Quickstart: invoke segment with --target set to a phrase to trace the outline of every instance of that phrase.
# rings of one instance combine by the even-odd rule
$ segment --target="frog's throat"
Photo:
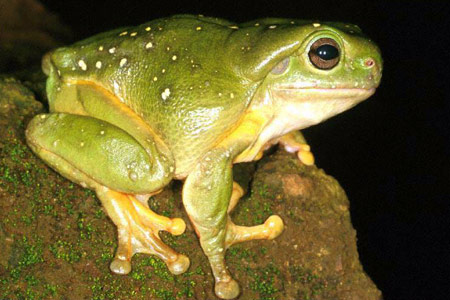
[[[276,108],[276,119],[283,120],[283,134],[295,130],[299,130],[319,123],[331,117],[351,108],[357,104],[371,96],[375,92],[375,88],[316,88],[274,88],[269,91]]]

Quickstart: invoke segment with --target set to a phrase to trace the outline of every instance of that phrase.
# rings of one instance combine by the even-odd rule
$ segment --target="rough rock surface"
[[[24,142],[24,129],[32,116],[45,110],[44,105],[34,99],[44,99],[44,79],[42,73],[20,72],[13,75],[0,75],[0,299],[216,299],[213,292],[213,278],[208,264],[182,206],[180,195],[182,183],[174,181],[160,194],[149,199],[152,209],[163,215],[182,217],[188,225],[186,233],[178,237],[162,233],[166,243],[191,258],[191,266],[187,273],[177,276],[170,274],[163,262],[153,256],[137,255],[132,259],[133,271],[127,276],[113,275],[108,268],[117,244],[115,227],[105,214],[94,194],[66,180],[49,168],[31,152]],[[334,179],[315,167],[304,166],[292,155],[278,149],[257,163],[236,165],[234,169],[235,178],[247,192],[234,211],[233,218],[236,223],[244,225],[260,225],[270,214],[279,214],[287,225],[282,235],[272,241],[253,241],[233,246],[227,253],[227,260],[230,270],[242,286],[241,300],[271,299],[284,300],[314,299],[371,300],[381,299],[381,293],[362,269],[357,254],[355,232],[351,225],[348,207],[349,203],[343,190]],[[25,59],[35,67],[40,65],[39,59],[30,59],[37,57],[41,50],[28,47]],[[10,62],[20,62],[22,57],[3,56],[0,51],[0,71],[5,58]],[[22,43],[12,42],[8,47],[19,56]],[[0,8],[5,9],[5,3],[15,5],[33,1],[0,1]],[[29,33],[42,25],[37,21],[30,23]],[[19,70],[22,64],[9,64]]]
[[[192,228],[188,225],[186,233],[179,237],[164,234],[165,242],[191,258],[192,265],[186,274],[175,276],[170,274],[163,263],[155,257],[140,255],[134,256],[132,273],[127,276],[112,275],[108,268],[116,246],[116,234],[114,226],[104,213],[93,192],[75,185],[61,177],[33,155],[24,142],[24,128],[33,115],[43,110],[42,104],[34,100],[33,94],[16,80],[5,78],[0,81],[0,242],[0,299],[148,299],[150,295],[156,299],[214,299],[212,275]],[[239,299],[378,299],[382,296],[360,266],[357,254],[355,232],[351,225],[347,199],[343,190],[334,179],[315,167],[304,166],[292,155],[278,149],[257,163],[237,165],[234,170],[235,176],[247,192],[236,208],[233,218],[238,224],[257,225],[272,214],[279,214],[287,225],[283,234],[273,241],[252,241],[232,247],[227,254],[227,260],[232,273],[241,284],[243,292]],[[180,194],[181,182],[173,182],[160,194],[150,199],[150,205],[157,212],[170,216],[180,216],[189,224],[181,203]]]

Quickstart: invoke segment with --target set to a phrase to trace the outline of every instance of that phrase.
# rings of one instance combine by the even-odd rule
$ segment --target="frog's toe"
[[[226,245],[228,247],[234,244],[246,241],[257,239],[273,239],[280,235],[284,228],[283,220],[277,215],[272,215],[266,220],[264,224],[259,225],[255,226],[240,226],[235,224],[230,220],[228,221],[227,228]]]
[[[277,237],[282,233],[284,226],[282,219],[277,215],[272,215],[265,221],[264,225],[266,229],[266,231],[267,239],[271,240]]]
[[[130,261],[122,259],[116,257],[111,263],[110,265],[110,269],[113,273],[121,275],[125,275],[129,273],[131,270],[131,265]]]
[[[222,299],[233,299],[237,297],[239,295],[240,291],[239,284],[233,279],[231,277],[229,281],[220,281],[216,282],[215,287],[215,291],[216,295]]]
[[[302,163],[309,166],[314,165],[315,160],[314,156],[310,150],[302,150],[302,149],[297,152],[297,156]]]
[[[177,258],[173,261],[168,261],[166,262],[167,266],[172,274],[177,275],[184,273],[189,267],[190,263],[190,261],[188,257],[182,254],[178,254]]]
[[[185,221],[180,218],[175,218],[171,219],[171,225],[168,227],[168,231],[172,234],[176,236],[183,234],[185,230],[186,226]]]

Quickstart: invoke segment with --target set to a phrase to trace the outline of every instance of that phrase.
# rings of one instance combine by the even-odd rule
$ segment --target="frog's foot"
[[[299,159],[303,164],[308,165],[313,165],[315,161],[314,157],[309,146],[303,136],[299,131],[295,131],[287,134],[279,138],[278,142],[283,145],[286,151],[292,153],[296,152]]]
[[[267,219],[265,223],[261,225],[249,227],[243,226],[239,226],[233,223],[229,216],[226,227],[226,235],[224,243],[224,248],[219,248],[216,255],[208,255],[211,266],[215,279],[215,292],[217,296],[223,299],[235,299],[239,294],[239,285],[231,276],[226,266],[224,253],[227,248],[234,244],[255,239],[273,239],[278,236],[282,231],[284,226],[280,216],[274,215]],[[207,248],[205,252],[209,252]]]
[[[131,270],[131,258],[136,253],[154,254],[163,260],[173,274],[180,274],[186,271],[189,266],[189,260],[185,255],[177,253],[171,248],[162,242],[159,236],[159,231],[164,230],[176,235],[182,234],[185,229],[185,224],[183,220],[179,218],[175,218],[171,219],[157,214],[152,211],[133,195],[117,192],[104,187],[97,189],[97,194],[108,214],[118,228],[118,247],[115,257],[110,266],[111,271],[118,274],[128,274]]]
[[[227,233],[225,241],[226,248],[237,243],[257,239],[266,239],[270,240],[276,238],[283,232],[284,226],[282,219],[277,215],[272,215],[261,225],[246,227],[248,226],[240,226],[233,223],[229,217],[227,227]]]

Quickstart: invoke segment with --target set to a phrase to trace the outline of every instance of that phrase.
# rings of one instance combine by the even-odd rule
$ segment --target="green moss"
[[[185,297],[190,298],[194,296],[194,288],[196,284],[195,281],[191,280],[187,280],[183,282],[183,287],[177,294],[178,297]]]
[[[175,276],[169,272],[167,267],[163,261],[157,258],[151,256],[147,256],[143,259],[142,264],[144,266],[151,266],[152,268],[150,272],[152,274],[166,281],[173,282],[175,281]]]
[[[77,262],[81,259],[82,255],[81,251],[77,249],[73,243],[61,240],[59,240],[54,243],[50,245],[50,251],[54,256],[55,258],[64,260],[65,261],[69,263],[72,263]]]
[[[276,277],[280,275],[280,270],[271,263],[266,266],[253,269],[248,268],[247,270],[251,278],[254,280],[250,282],[250,288],[254,291],[258,292],[261,300],[274,300],[277,298],[273,296],[281,289],[275,285]]]
[[[305,269],[299,266],[290,266],[289,272],[294,281],[302,283],[305,288],[298,290],[298,295],[299,299],[304,300],[309,300],[314,298],[312,297],[322,294],[326,286],[327,286],[326,281],[320,278],[311,271],[312,270]]]
[[[48,284],[48,283],[44,285],[45,291],[45,296],[53,296],[53,297],[57,295],[58,287],[59,286],[52,284]]]
[[[78,215],[77,222],[77,226],[80,232],[80,238],[82,239],[89,240],[92,238],[92,234],[94,231],[94,229],[91,223],[86,220],[85,215],[83,212],[79,212]]]
[[[39,238],[34,244],[30,243],[27,237],[23,236],[21,240],[20,239],[15,248],[19,251],[18,255],[16,258],[16,262],[15,267],[10,270],[10,275],[13,280],[16,281],[19,279],[22,274],[23,270],[32,265],[37,264],[43,262],[43,253],[42,242]]]

